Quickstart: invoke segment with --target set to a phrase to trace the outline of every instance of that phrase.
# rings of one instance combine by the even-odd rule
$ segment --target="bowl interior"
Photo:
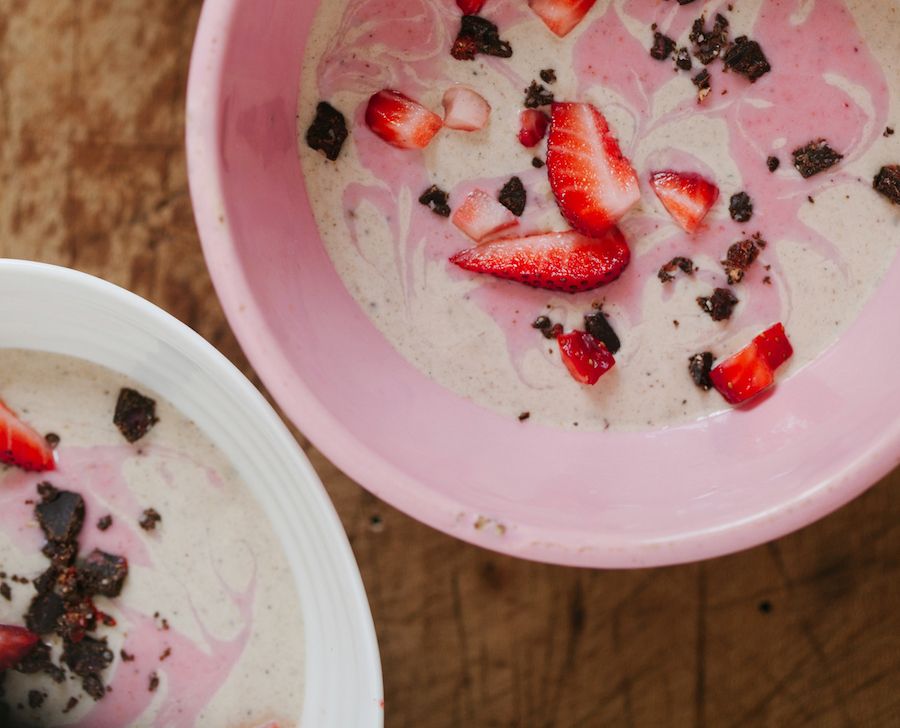
[[[0,285],[8,312],[0,321],[0,347],[46,351],[82,358],[128,375],[167,398],[196,423],[229,458],[268,515],[293,568],[304,621],[306,656],[303,726],[380,725],[382,720],[380,663],[371,617],[359,574],[343,529],[319,480],[293,438],[260,394],[226,359],[191,330],[146,301],[98,279],[62,268],[18,261],[0,260]]]
[[[612,567],[666,564],[717,555],[760,543],[803,525],[843,504],[896,464],[900,431],[895,413],[900,402],[900,380],[891,374],[900,345],[900,319],[887,313],[895,306],[900,267],[894,265],[874,299],[840,343],[780,387],[764,406],[709,418],[689,425],[639,433],[583,433],[519,425],[439,387],[401,358],[367,319],[335,273],[314,225],[296,148],[295,116],[305,39],[318,3],[287,0],[231,0],[206,6],[189,89],[188,145],[192,192],[206,256],[229,319],[256,369],[288,414],[325,454],[372,492],[415,517],[460,538],[515,555],[560,563]]]

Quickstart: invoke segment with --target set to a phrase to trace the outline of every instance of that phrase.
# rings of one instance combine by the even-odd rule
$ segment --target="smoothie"
[[[283,728],[296,725],[302,707],[304,672],[303,627],[295,584],[288,560],[262,509],[229,462],[227,456],[171,404],[121,375],[82,360],[36,352],[0,349],[0,397],[38,433],[58,435],[56,470],[34,473],[0,465],[0,625],[22,625],[37,591],[32,581],[48,569],[48,557],[41,551],[46,537],[35,516],[39,484],[47,482],[84,499],[84,517],[78,538],[79,559],[96,550],[128,559],[128,575],[117,597],[94,597],[96,608],[111,618],[87,635],[92,640],[105,640],[113,659],[100,676],[99,699],[86,694],[82,679],[61,658],[61,638],[53,633],[40,635],[51,647],[52,661],[66,671],[61,683],[45,672],[26,674],[12,669],[2,672],[0,703],[6,703],[12,725],[117,728],[124,726],[214,726],[252,728],[274,721]],[[124,430],[136,441],[128,442],[112,420],[121,389],[132,388],[155,400],[155,422],[145,434]]]
[[[454,0],[343,0],[320,4],[302,73],[298,123],[300,156],[322,240],[347,289],[394,348],[434,381],[504,415],[560,427],[642,429],[681,424],[725,409],[723,399],[694,385],[686,362],[700,351],[725,359],[775,322],[783,322],[796,352],[778,375],[781,382],[824,352],[856,318],[895,257],[900,240],[900,207],[871,189],[879,167],[900,161],[900,99],[900,3],[895,0],[755,0],[688,4],[650,0],[599,0],[567,36],[554,35],[524,0],[487,0],[478,13],[496,25],[512,56],[458,60],[450,55],[462,14]],[[547,141],[526,149],[517,137],[526,89],[534,80],[560,101],[589,102],[602,111],[640,178],[641,200],[618,222],[633,255],[630,265],[616,282],[583,294],[554,293],[459,270],[448,258],[473,245],[454,225],[417,200],[432,184],[448,192],[454,209],[476,188],[495,194],[515,175],[527,190],[527,206],[517,225],[522,234],[568,230],[552,192],[545,166]],[[443,93],[457,83],[472,87],[491,105],[485,129],[467,133],[443,128],[424,150],[396,149],[365,127],[368,98],[381,89],[395,89],[440,114]],[[582,328],[583,315],[601,306],[622,342],[615,367],[594,387],[585,387],[566,375],[556,342],[545,339],[531,325],[541,315],[570,329]],[[727,17],[731,41],[745,35],[759,43],[772,69],[756,78],[700,63],[689,39],[693,23],[702,15],[710,26],[718,12]],[[700,228],[689,236],[678,226],[648,186],[651,172],[676,168],[713,180],[721,195]],[[767,244],[733,291],[738,302],[728,321],[715,321],[696,301],[729,284],[722,263],[731,245],[756,235]],[[350,136],[335,162],[308,147],[304,137],[322,100],[346,115]],[[805,178],[793,164],[792,151],[824,138],[843,158],[824,172]],[[694,272],[661,282],[660,267],[679,257],[691,260]],[[651,54],[657,31],[674,41],[673,53],[660,61]],[[688,48],[692,72],[675,65],[677,49]],[[707,91],[695,77],[706,67],[710,75]]]

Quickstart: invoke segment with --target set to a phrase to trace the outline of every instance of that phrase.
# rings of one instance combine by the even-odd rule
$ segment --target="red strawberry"
[[[670,214],[687,233],[695,232],[719,197],[719,189],[712,183],[695,173],[681,173],[670,170],[651,173],[650,184],[659,199]]]
[[[515,226],[519,223],[516,216],[496,199],[482,190],[476,189],[468,195],[465,201],[455,212],[451,222],[477,243]]]
[[[369,101],[366,112],[366,124],[374,133],[393,146],[404,149],[425,148],[441,128],[443,123],[440,117],[400,92],[392,90],[382,90],[372,96]]]
[[[710,376],[714,386],[730,404],[736,405],[745,402],[759,394],[774,383],[774,371],[794,353],[781,324],[778,324],[756,338],[745,348],[713,369]]]
[[[521,144],[527,148],[531,148],[537,145],[545,136],[549,125],[549,118],[544,112],[537,109],[525,109],[520,116],[520,127],[518,138]]]
[[[482,129],[487,124],[491,111],[491,106],[482,96],[472,89],[466,86],[458,85],[447,90],[443,98],[443,106],[445,111],[444,126],[451,129],[465,131],[476,131]]]
[[[552,119],[548,145],[547,164],[550,183],[562,214],[577,231],[590,236],[598,236],[615,224],[640,198],[638,178],[628,159],[624,157],[603,115],[592,105],[584,103],[555,103],[552,108]]]
[[[754,340],[761,355],[773,371],[793,356],[793,348],[787,337],[783,324],[778,323],[758,336]]]
[[[456,0],[457,4],[465,15],[473,15],[478,13],[484,5],[486,0]]]
[[[28,655],[34,648],[40,639],[38,635],[22,627],[0,625],[0,671],[12,668]]]
[[[558,337],[562,360],[575,380],[586,385],[594,385],[606,373],[615,366],[615,359],[604,344],[586,332],[574,331]]]
[[[624,237],[617,228],[611,228],[602,238],[589,238],[573,231],[542,234],[523,237],[503,238],[458,253],[451,258],[451,262],[464,269],[520,282],[533,287],[572,293],[594,289],[617,279],[630,261],[630,252]]]
[[[543,21],[552,32],[561,37],[565,36],[581,22],[584,17],[593,6],[597,0],[529,0],[529,6]]]
[[[55,466],[54,453],[44,438],[29,426],[20,420],[15,413],[0,400],[0,462],[18,467],[28,471],[38,471],[53,470]]]

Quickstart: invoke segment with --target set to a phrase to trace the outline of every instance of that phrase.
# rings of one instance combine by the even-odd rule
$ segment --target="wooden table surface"
[[[388,727],[469,726],[900,726],[900,471],[837,514],[797,534],[752,551],[703,564],[658,570],[614,573],[590,572],[519,562],[459,543],[416,523],[364,492],[299,436],[332,497],[348,531],[368,591],[383,657]],[[66,265],[106,278],[157,303],[209,339],[259,385],[227,324],[207,274],[195,230],[187,186],[183,140],[185,81],[201,0],[0,0],[0,254]]]

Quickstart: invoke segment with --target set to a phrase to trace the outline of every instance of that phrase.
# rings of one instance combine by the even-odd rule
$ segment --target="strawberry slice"
[[[52,450],[44,438],[29,426],[20,420],[17,415],[0,400],[0,462],[20,468],[27,471],[40,471],[53,470],[55,466],[55,458]]]
[[[445,112],[443,125],[454,130],[469,131],[476,131],[485,127],[490,116],[491,106],[482,96],[472,89],[466,86],[459,85],[450,88],[445,93],[443,99],[443,105]]]
[[[690,173],[682,173],[668,170],[651,173],[650,184],[659,199],[672,217],[687,233],[694,233],[719,197],[719,188],[698,174]]]
[[[550,30],[560,37],[565,36],[579,24],[597,0],[529,0],[529,6],[537,14]]]
[[[520,129],[518,134],[518,138],[521,144],[527,148],[532,148],[538,144],[545,136],[550,122],[549,118],[543,111],[536,109],[525,109],[520,116]]]
[[[477,247],[459,252],[450,259],[452,263],[467,270],[523,283],[532,287],[571,293],[590,290],[609,283],[617,279],[630,261],[630,251],[622,233],[616,228],[611,228],[602,238],[590,238],[573,231],[549,233],[522,237],[502,238]]]
[[[487,0],[456,0],[458,6],[465,15],[473,15],[478,13],[483,7],[486,1]]]
[[[455,212],[451,221],[463,232],[475,241],[480,242],[518,225],[518,220],[514,214],[496,199],[483,190],[477,189],[469,194],[463,203]]]
[[[443,124],[441,118],[412,99],[397,91],[388,89],[377,92],[369,100],[365,116],[366,124],[374,133],[393,146],[404,149],[426,148]]]
[[[550,183],[557,202],[563,215],[573,228],[586,235],[598,236],[614,225],[640,198],[638,178],[629,160],[625,158],[603,115],[592,105],[585,103],[555,103],[552,108],[552,118],[548,145],[547,164]]]
[[[560,335],[558,339],[562,360],[575,380],[586,385],[594,385],[605,374],[616,365],[615,359],[604,344],[588,333],[576,330],[568,334]]]
[[[12,668],[28,655],[35,647],[40,639],[38,635],[22,627],[0,625],[0,671]]]
[[[731,405],[741,404],[756,396],[774,384],[774,371],[793,354],[793,349],[786,335],[782,324],[777,324],[756,338],[745,348],[713,369],[709,374],[714,386]]]

